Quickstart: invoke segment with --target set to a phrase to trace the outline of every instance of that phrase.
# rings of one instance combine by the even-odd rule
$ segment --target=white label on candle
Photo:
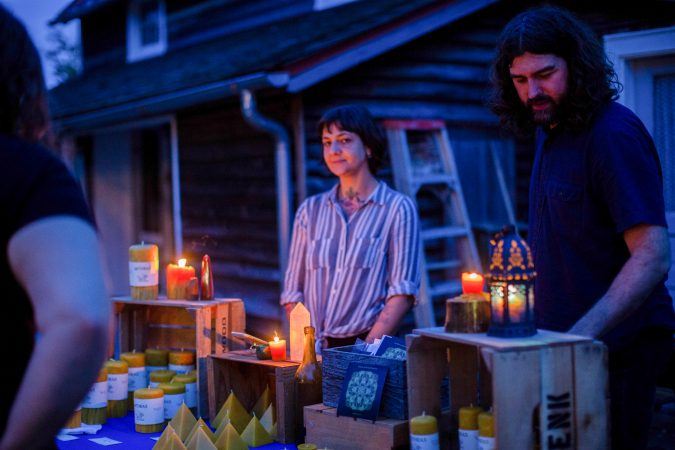
[[[159,382],[150,381],[149,383],[149,387],[152,388],[158,388],[158,385],[161,383]]]
[[[496,449],[495,438],[491,437],[487,437],[479,436],[478,439],[478,450],[494,450]]]
[[[146,366],[146,370],[148,374],[148,375],[152,372],[158,370],[168,370],[168,366]]]
[[[108,400],[122,400],[127,399],[128,393],[128,372],[123,374],[108,374]]]
[[[478,430],[470,430],[458,429],[459,439],[459,450],[478,450]]]
[[[185,397],[185,402],[188,407],[192,408],[197,406],[197,390],[196,383],[186,383],[185,386],[186,390]]]
[[[141,287],[154,286],[158,285],[158,266],[153,267],[153,262],[129,262],[129,266],[130,286],[137,287]]]
[[[139,389],[146,388],[148,384],[146,372],[145,367],[129,367],[129,372],[128,391],[133,392]]]
[[[98,382],[93,384],[89,391],[82,402],[81,406],[84,408],[94,409],[98,408],[102,408],[107,406],[108,383],[106,380],[102,382]]]
[[[184,392],[179,394],[164,394],[164,417],[167,421],[174,417],[181,405],[185,400],[185,396]]]
[[[410,437],[411,446],[411,450],[439,450],[439,438],[438,433],[431,433],[433,434],[421,435],[411,434]]]
[[[181,365],[169,364],[169,370],[173,370],[174,371],[178,374],[186,374],[195,369],[194,365]]]
[[[138,399],[134,398],[134,415],[135,423],[141,425],[152,425],[162,423],[164,420],[164,398]]]

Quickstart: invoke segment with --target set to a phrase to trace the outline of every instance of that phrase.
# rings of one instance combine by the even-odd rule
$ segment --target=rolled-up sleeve
[[[396,210],[389,240],[388,257],[388,278],[387,299],[397,295],[409,295],[414,297],[416,303],[420,285],[420,258],[421,254],[418,215],[415,207],[411,199],[407,197],[401,197],[401,201]]]
[[[280,298],[280,304],[284,305],[288,303],[300,302],[304,302],[305,261],[306,257],[307,239],[307,206],[305,201],[299,208],[295,215],[294,224],[287,268],[285,276],[284,289]]]

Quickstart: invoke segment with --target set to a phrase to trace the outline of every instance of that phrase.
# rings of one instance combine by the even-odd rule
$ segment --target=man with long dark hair
[[[0,218],[0,243],[2,250],[0,258],[0,285],[3,289],[1,309],[4,321],[0,331],[0,340],[4,342],[2,380],[0,387],[0,450],[53,449],[55,435],[73,412],[96,377],[105,357],[109,314],[94,222],[79,186],[61,161],[40,143],[46,143],[50,134],[45,88],[38,54],[22,24],[0,4]]]
[[[672,300],[663,284],[671,264],[660,165],[654,144],[643,124],[631,111],[616,102],[619,90],[615,74],[598,39],[588,27],[566,10],[547,6],[526,11],[510,21],[500,36],[493,68],[492,108],[504,126],[521,135],[536,133],[536,151],[530,187],[529,239],[538,275],[535,286],[535,312],[539,327],[602,339],[609,347],[612,448],[641,449],[646,447],[657,376],[668,360],[672,348],[675,323]]]

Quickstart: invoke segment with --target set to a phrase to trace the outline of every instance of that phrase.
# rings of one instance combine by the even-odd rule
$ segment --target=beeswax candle
[[[195,277],[195,268],[186,264],[186,259],[178,259],[178,264],[169,264],[167,267],[166,278],[167,276],[167,299],[188,299],[188,283],[191,278]]]
[[[171,370],[159,370],[152,372],[149,376],[150,381],[148,387],[157,388],[160,383],[167,383],[171,381],[176,374],[176,372]]]
[[[286,360],[286,340],[281,339],[277,336],[275,336],[273,341],[269,341],[269,346],[272,358],[272,360],[277,361],[281,361]]]
[[[477,450],[478,446],[478,415],[482,412],[482,408],[471,405],[468,407],[461,407],[459,410],[459,428],[458,432],[459,438],[459,448],[462,450]]]
[[[479,429],[478,446],[478,450],[495,450],[496,447],[493,416],[491,412],[481,412],[478,416],[478,425]]]
[[[169,353],[169,370],[173,370],[178,374],[186,374],[195,368],[195,353],[191,351],[173,351]]]
[[[423,412],[421,416],[413,417],[410,421],[410,436],[411,448],[417,450],[439,450],[439,440],[437,422],[436,418]]]
[[[153,388],[143,388],[134,391],[133,397],[135,430],[140,433],[152,433],[162,431],[164,424],[164,390]]]
[[[107,406],[108,384],[108,374],[107,370],[104,366],[100,371],[97,380],[91,387],[82,402],[81,417],[82,422],[92,425],[97,425],[105,423],[107,419]]]
[[[156,370],[164,370],[168,369],[168,350],[149,348],[145,350],[146,364],[146,370],[148,374]]]
[[[169,383],[159,383],[158,388],[164,391],[164,418],[167,422],[171,420],[184,402],[185,400],[185,385],[181,383],[167,382]]]
[[[141,300],[158,299],[158,284],[159,264],[158,249],[157,245],[141,243],[141,244],[129,246],[129,272],[131,292],[131,298]]]
[[[145,354],[136,352],[135,351],[122,353],[120,355],[120,360],[127,362],[129,368],[128,371],[129,376],[128,387],[128,404],[129,410],[134,410],[134,392],[139,389],[146,388],[148,385],[148,381],[145,364]]]
[[[122,417],[127,414],[128,406],[128,364],[124,361],[119,361],[111,359],[104,364],[108,371],[108,408],[107,413],[108,417]]]
[[[173,377],[172,382],[177,382],[185,384],[185,402],[188,408],[192,409],[196,409],[197,405],[197,394],[196,379],[196,375],[191,373],[186,374],[178,374]],[[192,411],[193,413],[196,411]]]

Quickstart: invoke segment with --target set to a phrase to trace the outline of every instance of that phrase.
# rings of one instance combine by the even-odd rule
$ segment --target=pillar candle
[[[410,434],[411,450],[439,450],[439,440],[437,422],[436,418],[423,412],[421,416],[413,417],[410,421]]]
[[[478,416],[478,425],[479,429],[478,446],[478,450],[495,450],[496,447],[493,416],[491,412],[481,412]]]
[[[281,361],[286,360],[286,340],[281,339],[281,341],[278,336],[275,336],[274,340],[269,342],[269,346],[271,354],[272,360]]]
[[[135,428],[136,432],[143,433],[161,432],[164,425],[164,391],[156,388],[143,388],[135,391],[133,395],[134,416]]]
[[[81,419],[81,406],[78,406],[66,423],[63,427],[65,429],[70,429],[77,428],[81,427],[82,420]]]
[[[108,409],[107,411],[108,417],[122,417],[127,414],[128,406],[128,364],[124,361],[119,361],[111,359],[104,364],[108,371]]]
[[[186,374],[178,374],[173,377],[172,382],[179,382],[184,384],[186,389],[185,394],[185,402],[188,408],[192,409],[197,407],[197,394],[196,379],[196,375],[192,373]]]
[[[169,370],[173,370],[177,373],[184,374],[188,373],[195,368],[195,353],[191,351],[173,351],[169,353]]]
[[[481,408],[472,405],[468,407],[461,407],[459,410],[459,428],[458,432],[459,438],[459,446],[460,450],[477,450],[478,446],[478,436],[479,432],[478,421],[478,415],[482,412]]]
[[[156,370],[168,370],[168,350],[147,348],[145,351],[146,365],[146,370],[148,374]]]
[[[158,286],[159,264],[158,249],[157,245],[140,243],[129,247],[129,272],[131,292],[131,298],[143,300],[158,298]]]
[[[195,276],[195,268],[186,264],[186,259],[179,259],[177,264],[169,264],[167,267],[167,271],[166,275],[167,279],[167,299],[188,299],[188,286],[189,280]]]
[[[461,276],[462,289],[464,294],[479,293],[483,292],[484,279],[482,275],[475,273],[471,273],[463,272]]]
[[[133,410],[134,406],[133,399],[134,399],[133,392],[139,389],[147,388],[148,382],[145,364],[145,354],[136,352],[135,351],[122,353],[120,355],[120,360],[127,362],[129,368],[128,371],[129,376],[128,381],[128,404],[129,410]]]
[[[92,425],[96,425],[105,423],[107,419],[107,406],[108,384],[108,371],[104,366],[100,371],[96,382],[93,384],[81,403],[81,418],[82,422]]]
[[[171,420],[185,400],[185,384],[174,382],[169,382],[167,383],[160,383],[157,387],[164,392],[164,419],[167,421]]]
[[[167,383],[171,381],[176,374],[176,372],[171,370],[158,370],[150,373],[149,378],[149,387],[157,388],[160,383]]]

